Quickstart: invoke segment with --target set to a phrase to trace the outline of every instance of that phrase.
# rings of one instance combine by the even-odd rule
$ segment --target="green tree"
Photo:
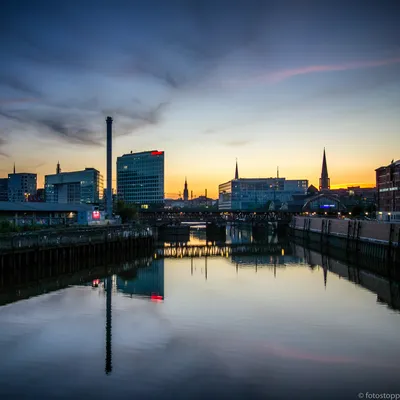
[[[138,213],[136,206],[132,204],[128,204],[121,200],[118,200],[116,208],[116,214],[120,216],[121,218],[122,223],[125,223],[130,222],[136,219],[137,219]]]

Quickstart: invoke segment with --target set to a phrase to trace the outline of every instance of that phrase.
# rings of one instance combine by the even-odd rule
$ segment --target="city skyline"
[[[325,146],[332,188],[355,185],[375,186],[375,169],[398,158],[400,117],[397,111],[400,105],[400,60],[398,6],[393,1],[333,2],[258,1],[208,2],[151,1],[135,6],[123,1],[101,6],[89,1],[82,5],[74,1],[62,5],[62,12],[50,2],[38,1],[33,4],[17,1],[4,6],[1,51],[7,61],[0,68],[0,175],[5,178],[16,162],[17,172],[37,173],[40,188],[46,174],[54,173],[58,160],[64,171],[82,170],[86,167],[96,168],[106,177],[104,117],[110,114],[114,120],[113,167],[118,156],[126,153],[156,149],[165,151],[165,197],[176,197],[182,192],[186,175],[190,191],[202,196],[206,188],[210,197],[216,198],[219,184],[233,178],[237,157],[241,177],[251,178],[275,176],[277,165],[286,179],[308,179],[310,184],[318,186],[321,169],[322,151]]]

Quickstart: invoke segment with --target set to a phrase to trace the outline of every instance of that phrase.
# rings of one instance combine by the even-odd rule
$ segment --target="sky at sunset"
[[[317,187],[325,146],[331,185],[336,187],[354,184],[374,185],[376,168],[400,157],[400,1],[332,0],[227,1],[223,0],[69,1],[13,0],[2,4],[0,20],[0,176],[7,177],[15,161],[17,172],[37,172],[38,186],[42,187],[45,174],[54,173],[58,159],[64,172],[95,166],[105,175],[105,118],[108,114],[114,118],[114,158],[130,151],[165,150],[165,189],[167,197],[175,197],[182,191],[185,175],[195,195],[203,194],[206,187],[210,196],[217,197],[218,184],[233,179],[237,157],[240,177],[274,177],[279,164],[280,176],[292,179],[307,179]]]

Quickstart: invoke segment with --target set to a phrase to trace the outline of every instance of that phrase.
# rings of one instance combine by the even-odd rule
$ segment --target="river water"
[[[248,231],[233,232],[214,251],[217,255],[204,257],[205,234],[202,229],[191,232],[189,253],[177,252],[170,246],[155,252],[149,265],[130,270],[127,262],[122,271],[112,276],[0,306],[0,399],[242,399],[344,399],[371,398],[371,394],[400,393],[400,342],[399,285],[362,270],[357,270],[337,260],[332,260],[276,237],[268,237],[259,246]]]

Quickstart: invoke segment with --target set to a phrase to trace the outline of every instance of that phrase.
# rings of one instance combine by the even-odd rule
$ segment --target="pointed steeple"
[[[187,178],[185,175],[185,181],[184,185],[183,198],[186,203],[189,199],[188,187],[187,182]]]
[[[238,167],[238,163],[236,158],[236,163],[235,176],[235,180],[238,179],[239,179]]]
[[[320,181],[319,188],[320,192],[322,190],[330,190],[330,178],[329,180],[327,165],[325,148],[324,147],[323,157],[322,168]]]
[[[16,171],[15,163],[14,161],[13,172],[15,175]]]

